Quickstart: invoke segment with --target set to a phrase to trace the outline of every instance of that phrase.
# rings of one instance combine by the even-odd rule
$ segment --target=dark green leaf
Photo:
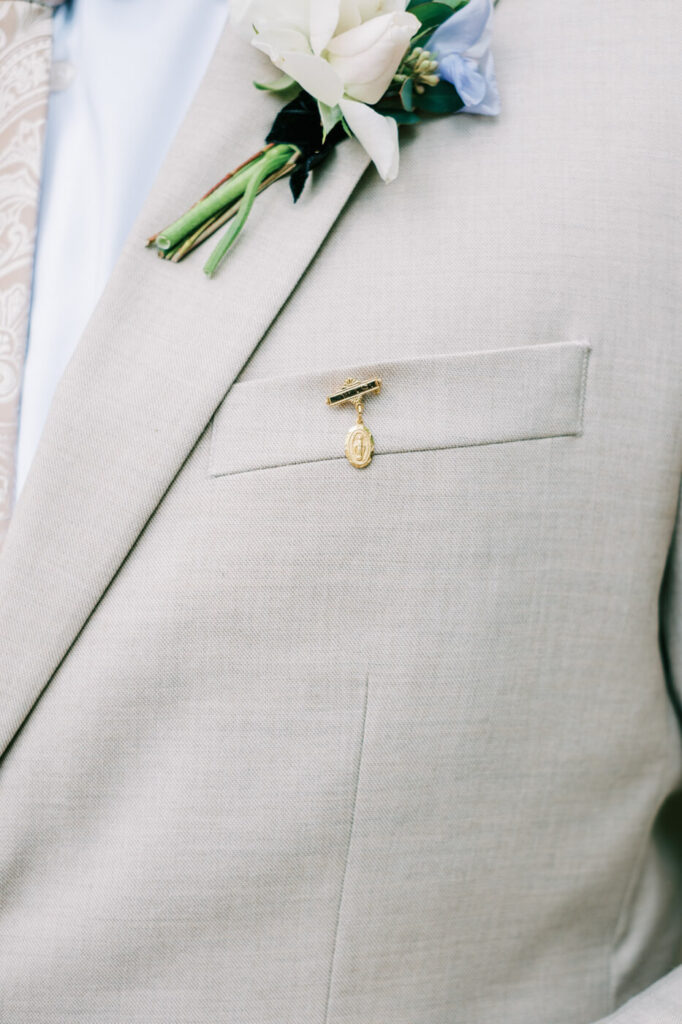
[[[458,10],[466,6],[469,0],[426,0],[419,0],[408,8],[421,22],[423,26],[411,41],[411,46],[422,45],[445,20]]]
[[[400,99],[404,110],[410,112],[414,110],[413,91],[413,83],[412,79],[407,79],[403,84],[400,90]]]
[[[324,142],[333,129],[339,122],[343,120],[343,116],[339,106],[330,107],[318,100],[318,106],[322,128],[322,141]]]
[[[448,7],[450,15],[468,4],[469,0],[412,0],[406,9],[418,17],[420,16],[417,12],[419,8],[438,6]]]
[[[418,109],[429,113],[440,114],[456,113],[463,108],[464,104],[454,87],[446,81],[441,81],[435,86],[426,88],[424,93],[415,97],[415,105]]]
[[[389,116],[393,118],[399,125],[413,125],[421,122],[421,119],[418,114],[405,111],[396,110],[390,112]]]
[[[272,82],[264,83],[254,81],[254,86],[259,90],[269,92],[287,102],[295,98],[301,91],[301,86],[293,79],[287,75],[282,75],[280,78]]]
[[[423,2],[416,5],[411,9],[411,13],[417,17],[422,25],[422,30],[428,29],[433,30],[449,17],[453,14],[453,9],[447,3],[439,2]]]
[[[285,92],[291,88],[296,84],[293,78],[283,73],[279,78],[273,81],[265,83],[254,81],[254,86],[259,90],[277,93]]]

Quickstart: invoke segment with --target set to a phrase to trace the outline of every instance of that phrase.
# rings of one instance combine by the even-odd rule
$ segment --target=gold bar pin
[[[327,397],[326,401],[328,405],[339,405],[350,403],[355,407],[357,415],[356,423],[348,432],[345,443],[345,454],[350,464],[357,468],[364,468],[371,462],[374,451],[374,440],[371,433],[364,423],[363,418],[364,406],[363,399],[366,395],[380,392],[382,383],[380,378],[362,381],[347,377],[341,390]]]

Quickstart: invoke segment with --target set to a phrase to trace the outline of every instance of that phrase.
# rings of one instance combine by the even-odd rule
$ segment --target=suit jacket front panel
[[[46,1021],[361,1021],[585,1024],[675,965],[679,947],[679,875],[666,858],[671,829],[653,828],[662,803],[680,782],[679,736],[659,653],[658,596],[676,514],[680,475],[680,372],[676,156],[669,148],[670,5],[652,4],[644,30],[614,4],[542,7],[528,0],[499,8],[497,53],[506,111],[497,123],[473,120],[425,126],[405,148],[401,177],[389,190],[369,176],[161,502],[4,759],[0,791],[5,895],[0,931],[1,1000],[8,1019]],[[356,367],[383,366],[384,393],[366,402],[379,453],[362,473],[332,455],[330,434],[321,460],[308,436],[319,422],[314,389]],[[556,354],[555,342],[591,342],[588,372]],[[322,386],[318,406],[338,424],[339,456],[352,412],[325,408]],[[472,436],[453,444],[457,410],[464,401]],[[278,454],[263,470],[249,426]],[[638,68],[641,89],[625,94],[623,67]],[[491,386],[499,349],[506,355],[498,391]],[[382,454],[382,427],[402,444]],[[214,288],[230,288],[230,263]],[[268,283],[253,280],[253,303]]]

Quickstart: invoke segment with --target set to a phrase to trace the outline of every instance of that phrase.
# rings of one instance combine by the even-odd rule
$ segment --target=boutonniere
[[[281,75],[274,82],[254,83],[257,88],[281,95],[283,103],[261,150],[229,173],[177,220],[148,240],[162,258],[178,262],[226,223],[231,222],[203,269],[212,278],[241,231],[259,192],[288,175],[294,202],[300,196],[310,171],[326,159],[333,147],[353,136],[370,156],[385,183],[397,178],[399,163],[398,126],[458,113],[493,115],[499,113],[499,99],[490,44],[493,0],[233,0],[233,20],[251,44],[268,56]]]

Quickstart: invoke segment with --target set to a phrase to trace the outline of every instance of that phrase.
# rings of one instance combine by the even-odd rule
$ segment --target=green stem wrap
[[[241,206],[235,222],[240,222],[239,229],[234,233],[234,225],[230,227],[231,244],[241,229],[255,197],[255,193],[251,187],[252,183],[256,181],[256,190],[263,180],[280,169],[296,155],[296,148],[290,145],[280,144],[269,148],[244,167],[239,170],[220,186],[196,204],[159,234],[154,241],[155,246],[163,253],[173,249],[214,217],[230,207],[242,197],[251,197],[244,215]]]

